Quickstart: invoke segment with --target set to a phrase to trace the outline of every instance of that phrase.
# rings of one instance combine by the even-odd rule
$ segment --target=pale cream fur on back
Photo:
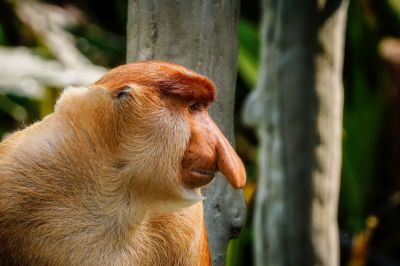
[[[61,97],[53,114],[27,128],[12,135],[0,144],[0,229],[0,258],[8,264],[53,265],[200,265],[203,246],[204,229],[201,198],[197,192],[183,189],[177,177],[180,169],[180,162],[190,137],[188,126],[180,115],[162,105],[159,97],[147,89],[135,87],[133,100],[124,102],[113,98],[107,91],[101,88],[70,88]],[[16,258],[7,260],[7,256]]]

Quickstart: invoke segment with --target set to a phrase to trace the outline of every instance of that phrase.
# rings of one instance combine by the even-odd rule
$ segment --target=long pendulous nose
[[[210,120],[211,126],[214,127],[214,131],[217,136],[217,142],[215,145],[217,156],[217,165],[218,169],[227,179],[233,188],[238,189],[243,188],[246,182],[246,173],[244,165],[242,161],[235,151],[226,138],[211,118]]]

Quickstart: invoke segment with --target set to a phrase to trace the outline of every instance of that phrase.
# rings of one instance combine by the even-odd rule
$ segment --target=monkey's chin
[[[189,203],[194,204],[200,201],[202,201],[206,198],[201,194],[201,189],[199,188],[193,189],[187,188],[183,188],[182,191],[182,198]]]
[[[163,205],[163,212],[175,212],[191,206],[199,202],[204,200],[205,198],[206,197],[202,196],[200,188],[192,189],[182,187],[179,192],[179,196],[176,199],[171,202],[167,204]]]

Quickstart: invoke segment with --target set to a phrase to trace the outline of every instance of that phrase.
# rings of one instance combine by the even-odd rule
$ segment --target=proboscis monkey
[[[240,159],[208,114],[207,107],[215,98],[215,88],[212,82],[205,77],[178,65],[164,62],[150,61],[127,64],[111,70],[95,83],[86,87],[70,87],[65,90],[56,104],[54,113],[29,127],[10,136],[0,144],[0,265],[210,265],[210,258],[204,221],[200,188],[211,181],[216,171],[221,171],[234,188],[242,188],[245,183],[245,169]]]

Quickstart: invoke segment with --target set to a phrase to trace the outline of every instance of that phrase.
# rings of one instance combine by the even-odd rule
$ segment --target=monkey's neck
[[[207,239],[203,215],[203,208],[202,203],[199,203],[175,213],[161,215],[147,220],[134,232],[132,232],[132,251],[135,255],[133,256],[140,258],[137,262],[138,265],[210,265],[210,259]]]

